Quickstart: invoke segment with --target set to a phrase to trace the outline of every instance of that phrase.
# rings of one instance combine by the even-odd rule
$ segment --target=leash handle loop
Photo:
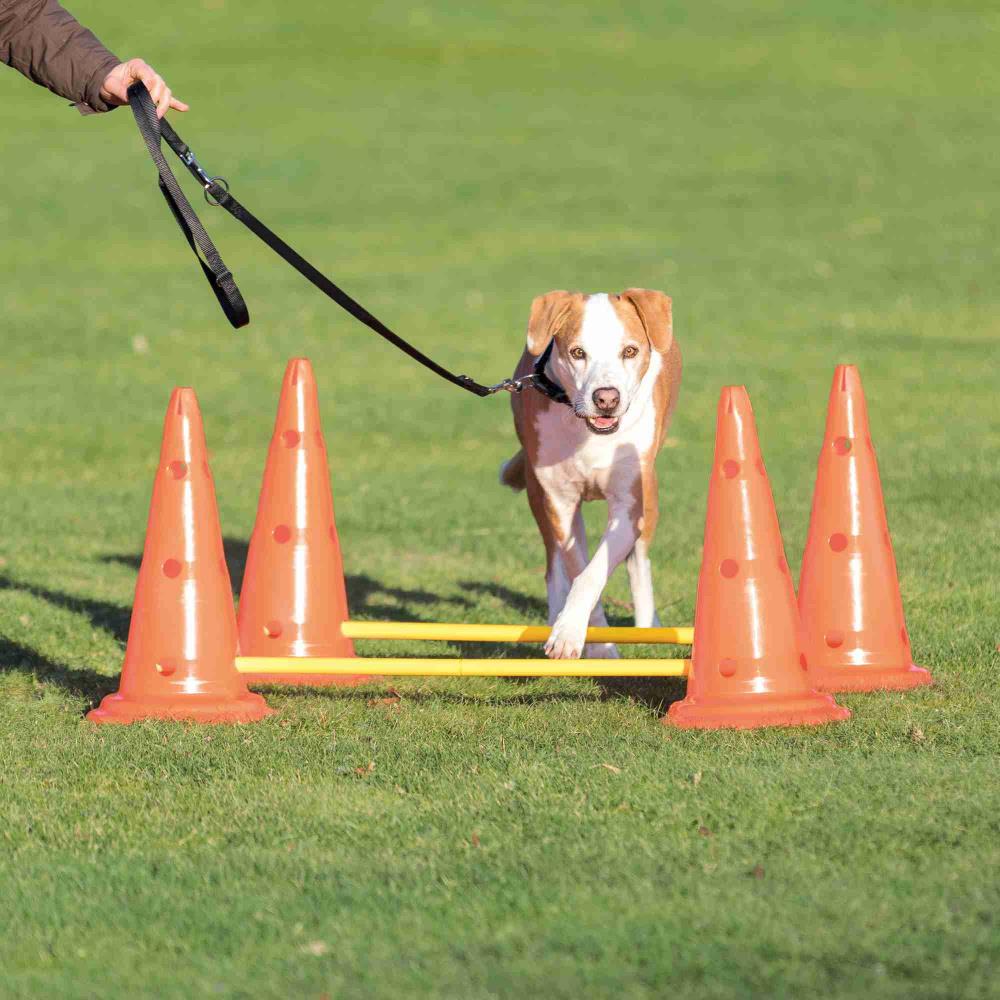
[[[249,323],[249,313],[242,295],[231,274],[180,187],[163,155],[161,141],[169,133],[178,144],[183,145],[170,127],[157,118],[155,105],[143,83],[137,83],[128,88],[129,104],[141,134],[159,174],[159,188],[174,218],[197,260],[222,310],[233,327],[240,328]],[[179,153],[189,170],[197,162],[191,153],[189,162]],[[174,143],[168,143],[176,150]]]

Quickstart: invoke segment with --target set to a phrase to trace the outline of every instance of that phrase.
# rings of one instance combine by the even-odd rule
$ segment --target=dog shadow
[[[616,677],[593,677],[601,700],[623,699],[633,701],[656,716],[662,716],[673,702],[683,699],[685,692],[685,682],[682,678],[634,677]],[[498,601],[513,615],[542,623],[547,621],[548,608],[546,600],[523,593],[496,582],[464,581],[459,584],[468,593],[488,596]],[[610,626],[624,626],[634,624],[633,620],[620,612],[611,611],[607,615]],[[470,643],[462,645],[467,653],[484,655],[495,650],[493,645]],[[513,651],[505,651],[503,658],[526,656],[515,647]],[[528,657],[544,657],[540,647],[533,647]],[[515,678],[529,684],[532,678]],[[580,695],[569,695],[579,701]]]

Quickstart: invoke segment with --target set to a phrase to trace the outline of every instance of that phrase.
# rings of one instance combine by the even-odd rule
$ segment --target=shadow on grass
[[[81,597],[50,589],[39,585],[13,579],[0,574],[0,590],[14,590],[29,594],[53,606],[86,616],[94,626],[110,632],[119,642],[125,643],[127,639],[132,609],[109,602],[91,598]]]
[[[344,577],[352,616],[421,621],[417,607],[444,603],[466,608],[472,607],[472,601],[460,596],[447,597],[425,590],[394,587],[364,574],[349,574]],[[248,541],[227,536],[222,541],[234,596],[238,596],[242,588],[249,548]],[[141,553],[127,553],[101,556],[103,562],[124,565],[138,572],[142,557]]]
[[[473,693],[457,691],[424,689],[397,691],[393,683],[397,678],[387,677],[372,684],[356,687],[343,687],[329,686],[307,689],[309,696],[320,698],[334,697],[339,701],[362,701],[370,704],[373,709],[383,709],[387,697],[398,696],[403,703],[424,704],[442,703],[447,704],[502,706],[527,705],[549,703],[598,701],[603,699],[602,691],[595,688],[594,692],[552,691],[530,692],[501,692]],[[293,693],[296,689],[276,684],[251,684],[252,690],[267,695],[287,695]],[[531,678],[499,678],[504,680],[531,681]],[[406,680],[420,679],[407,676]]]
[[[54,661],[36,651],[0,635],[0,671],[32,671],[40,680],[55,684],[71,695],[87,700],[94,706],[106,695],[117,689],[118,681],[117,677],[109,677],[87,669],[75,669],[65,664]]]
[[[658,717],[664,715],[671,704],[684,698],[687,683],[683,678],[661,677],[612,677],[595,679],[601,690],[602,699],[607,700],[622,698],[633,701],[647,709],[651,715]]]
[[[548,608],[546,600],[517,591],[495,581],[463,580],[458,585],[464,591],[471,594],[491,597],[497,600],[519,617],[526,617],[542,623],[547,622]]]
[[[251,684],[252,689],[266,695],[285,695],[306,693],[308,697],[371,703],[371,708],[382,708],[386,697],[399,696],[403,702],[430,705],[440,703],[455,705],[517,706],[551,703],[611,701],[621,699],[634,702],[656,719],[664,715],[671,704],[684,696],[684,680],[677,678],[624,677],[590,678],[594,683],[592,690],[558,691],[468,692],[440,689],[424,689],[397,691],[394,685],[396,678],[390,677],[358,687],[328,686],[304,689],[276,684]],[[535,678],[527,677],[493,678],[515,683],[519,686],[532,684]]]
[[[670,704],[684,697],[686,681],[679,678],[633,677],[594,678],[601,699],[606,700],[621,698],[632,700],[648,709],[650,713],[659,716],[665,713]],[[463,590],[472,594],[487,595],[500,601],[514,615],[546,622],[548,612],[547,601],[512,589],[500,583],[467,580],[460,583]],[[610,626],[633,625],[633,619],[623,612],[610,611],[607,616]],[[492,645],[470,643],[463,646],[468,656],[481,655],[495,650]],[[502,658],[511,658],[525,655],[515,647],[505,651]],[[580,699],[586,695],[575,694],[567,697]],[[515,678],[523,682],[530,682],[531,678]],[[530,701],[533,696],[526,694],[523,699]]]
[[[523,691],[518,693],[478,695],[447,691],[408,692],[407,699],[470,704],[527,704],[560,701],[627,698],[645,706],[652,714],[661,715],[672,702],[684,696],[684,682],[673,678],[617,677],[595,679],[594,693],[582,692]],[[424,590],[392,587],[362,573],[346,577],[349,605],[356,616],[422,621],[417,609],[429,605],[453,604],[466,610],[476,603],[462,596],[447,597]],[[94,700],[115,689],[117,680],[91,671],[71,669],[12,641],[0,638],[0,667],[11,665],[28,667],[74,694]],[[132,609],[105,601],[77,596],[0,576],[0,589],[23,591],[52,605],[87,617],[93,626],[108,631],[121,643],[126,643]],[[469,595],[488,595],[508,607],[514,617],[546,620],[546,602],[496,582],[460,581],[459,586]],[[497,644],[463,643],[460,651],[468,658],[543,658],[540,648],[505,645],[497,657]],[[228,538],[223,543],[235,594],[242,585],[248,547],[245,541]],[[325,687],[311,690],[328,697],[373,699],[373,688]],[[141,554],[114,554],[101,557],[103,562],[126,565],[137,571],[141,561]],[[290,693],[295,688],[267,685],[276,692]],[[531,685],[532,678],[507,678],[508,680]],[[392,686],[389,678],[380,687]]]
[[[547,600],[517,591],[495,581],[489,582],[465,580],[458,583],[462,589],[471,594],[486,595],[497,600],[512,612],[516,617],[530,619],[529,621],[519,621],[515,624],[545,623],[548,619],[548,609]],[[631,614],[631,606],[615,602],[620,606],[611,605],[609,610],[609,601],[605,598],[605,607],[609,624],[613,626],[627,626],[635,623]]]

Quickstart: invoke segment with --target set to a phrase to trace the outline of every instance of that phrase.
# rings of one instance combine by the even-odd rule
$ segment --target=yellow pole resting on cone
[[[384,657],[343,658],[237,657],[236,668],[242,674],[266,673],[277,675],[282,673],[328,675],[353,674],[361,668],[381,676],[468,676],[577,677],[610,677],[615,676],[684,677],[688,675],[691,661],[684,659],[644,659],[640,660],[606,659],[559,660],[525,659],[400,658]]]

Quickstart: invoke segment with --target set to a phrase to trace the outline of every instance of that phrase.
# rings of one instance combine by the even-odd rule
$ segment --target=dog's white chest
[[[651,451],[655,436],[655,417],[652,405],[637,399],[638,412],[628,414],[617,432],[609,435],[594,434],[564,407],[552,408],[538,414],[536,425],[538,445],[535,473],[550,493],[587,499],[605,498],[630,492],[641,475],[642,463]]]

